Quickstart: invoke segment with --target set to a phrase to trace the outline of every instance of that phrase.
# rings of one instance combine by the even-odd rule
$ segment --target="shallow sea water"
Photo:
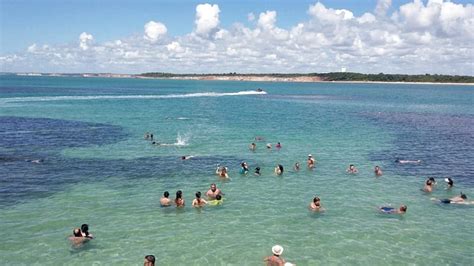
[[[435,205],[429,198],[450,198],[462,191],[473,198],[474,92],[470,86],[379,84],[281,83],[61,78],[1,76],[0,97],[0,221],[1,229],[0,258],[4,265],[36,264],[41,265],[141,265],[146,254],[155,254],[159,265],[263,265],[263,256],[270,255],[273,244],[284,246],[283,257],[298,265],[406,265],[471,265],[474,260],[474,206]],[[196,190],[205,193],[213,181],[225,192],[224,205],[194,209],[190,206]],[[87,222],[96,238],[81,248],[72,248],[67,239],[73,228]],[[161,208],[158,202],[163,191],[169,190],[173,199],[177,189],[184,190],[185,209]],[[408,213],[402,217],[382,215],[376,211],[377,206],[390,204],[395,207],[403,203],[408,205]],[[262,177],[239,175],[239,163],[246,160],[252,169],[262,167]],[[316,214],[308,211],[307,206],[315,194],[320,197],[327,212]],[[428,175],[438,177],[437,189],[429,195],[419,191]],[[231,181],[220,181],[213,173],[217,164],[229,166]],[[304,166],[308,152],[317,158],[317,168],[310,172]],[[153,132],[156,140],[165,145],[155,146],[142,138],[146,131]],[[452,176],[456,183],[452,191],[447,191],[441,177]],[[247,149],[256,135],[266,139],[258,143],[254,153]],[[283,176],[274,176],[273,169],[278,162],[286,167]],[[356,164],[360,174],[348,175],[344,171],[350,163]],[[423,161],[419,164],[397,164],[395,158]],[[267,150],[264,144],[282,142],[283,149]],[[375,178],[372,169],[379,164],[384,171],[383,177]],[[292,171],[292,166],[298,160],[303,166],[299,172]],[[181,155],[194,155],[190,160],[180,161]],[[268,94],[252,93],[259,86]]]

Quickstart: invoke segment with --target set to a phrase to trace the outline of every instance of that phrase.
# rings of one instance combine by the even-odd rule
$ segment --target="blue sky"
[[[333,46],[359,42],[360,36],[365,35],[373,39],[370,43],[363,38],[363,45],[358,47],[379,45],[372,53],[383,54],[384,50],[397,48],[380,46],[379,41],[396,42],[401,38],[401,42],[407,44],[419,38],[419,42],[428,41],[439,41],[437,45],[450,45],[446,52],[458,49],[468,55],[468,59],[472,62],[472,50],[463,42],[472,41],[472,5],[473,1],[461,0],[452,1],[460,11],[449,16],[449,22],[445,18],[446,10],[453,10],[448,1],[436,0],[425,1],[417,0],[371,0],[343,0],[319,1],[323,7],[311,13],[309,8],[316,5],[318,1],[297,0],[293,1],[281,0],[243,1],[214,1],[210,2],[185,0],[180,1],[122,0],[40,0],[36,1],[16,0],[1,0],[1,40],[0,55],[3,59],[2,70],[27,71],[61,71],[61,66],[54,67],[55,63],[45,64],[43,69],[36,69],[32,66],[36,60],[44,59],[40,53],[40,46],[52,50],[64,57],[68,54],[83,58],[83,55],[69,53],[73,46],[77,46],[81,33],[87,33],[88,38],[81,40],[88,43],[86,49],[89,54],[94,48],[98,52],[106,43],[120,40],[136,48],[130,49],[128,55],[139,54],[143,64],[136,63],[138,72],[146,70],[143,56],[162,45],[163,51],[175,51],[167,46],[174,42],[179,43],[177,50],[203,55],[209,51],[199,51],[194,48],[200,41],[191,36],[196,32],[197,6],[207,3],[218,7],[218,12],[214,14],[218,21],[217,25],[212,25],[212,35],[221,29],[221,33],[230,33],[226,43],[209,35],[202,36],[212,48],[222,48],[220,59],[227,53],[233,55],[236,47],[253,51],[258,50],[251,46],[243,48],[245,44],[234,46],[238,32],[242,32],[242,28],[260,32],[255,33],[255,38],[271,38],[266,41],[280,41],[287,42],[286,49],[290,46],[299,47],[304,46],[304,40],[289,40],[292,29],[303,23],[305,31],[301,35],[307,34],[307,40],[311,43],[310,36],[320,36],[313,40]],[[322,14],[341,14],[338,10],[345,10],[352,14],[341,22],[333,21],[327,27],[336,30],[347,30],[357,27],[352,23],[368,13],[375,15],[383,28],[378,28],[372,25],[363,33],[364,25],[356,29],[357,33],[345,44],[338,42],[338,37],[332,32],[326,32],[325,23],[329,23]],[[358,53],[345,53],[343,48],[331,49],[326,58],[341,60],[341,65],[348,61],[347,65],[355,65],[358,61],[371,62],[365,53],[357,60]],[[153,46],[141,44],[139,40],[143,41],[144,25],[151,21],[163,24],[167,31],[151,41]],[[467,33],[460,31],[450,37],[454,21],[461,21],[460,24],[469,26],[466,30],[468,34],[467,39],[460,36]],[[134,71],[133,66],[127,67],[112,62],[110,72]],[[374,12],[379,2],[387,4],[384,20]],[[377,40],[370,32],[387,32],[386,40]],[[459,72],[472,73],[472,69],[468,71],[461,71],[461,67],[469,67],[469,62],[452,62],[459,68]],[[300,67],[292,69],[300,71],[310,70],[311,62],[303,62]],[[285,70],[283,61],[279,68],[264,67],[261,72]],[[100,56],[88,54],[88,62],[76,62],[80,65],[92,62]],[[390,54],[393,65],[402,48]],[[282,58],[280,54],[270,55],[259,54],[270,60],[275,57]],[[434,72],[454,72],[449,67],[445,70],[432,68]],[[266,28],[260,19],[268,18],[271,25]],[[183,63],[181,59],[172,61],[167,54],[166,64],[174,62]],[[417,19],[413,12],[420,12],[420,17],[427,19],[412,22]],[[107,71],[107,66],[96,67],[94,71]],[[445,33],[439,34],[439,30],[431,31],[429,27],[444,29]],[[14,58],[22,58],[22,63],[11,64]],[[324,44],[317,47],[320,53],[325,53]],[[456,46],[457,37],[462,39],[460,48]],[[419,23],[419,27],[410,27],[410,23]],[[331,70],[339,69],[339,66],[331,66]],[[392,68],[395,73],[403,69]],[[395,31],[398,36],[388,36]],[[259,71],[254,66],[250,71]],[[421,51],[423,47],[412,47]],[[420,36],[412,36],[413,31]],[[176,64],[169,69],[177,69]],[[303,50],[290,50],[289,53]],[[70,72],[74,69],[63,69]],[[128,66],[134,64],[127,61]],[[265,30],[272,33],[264,34]],[[82,70],[79,65],[76,70]],[[368,68],[367,72],[374,71]],[[408,72],[418,71],[414,69]]]

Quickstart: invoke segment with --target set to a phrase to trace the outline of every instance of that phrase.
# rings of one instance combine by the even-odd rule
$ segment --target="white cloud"
[[[165,25],[163,23],[152,21],[150,21],[144,25],[144,38],[152,42],[156,42],[156,41],[167,33],[167,29]]]
[[[82,50],[88,50],[89,46],[93,40],[93,36],[92,35],[85,32],[84,32],[80,34],[79,39],[79,45]]]
[[[144,42],[141,34],[122,37],[101,43],[95,42],[92,34],[82,33],[79,37],[79,45],[48,45],[32,44],[22,53],[0,56],[0,64],[3,71],[106,72],[136,73],[154,71],[185,73],[212,72],[318,72],[339,71],[343,65],[349,71],[376,73],[438,73],[474,75],[472,64],[474,57],[473,49],[474,31],[473,4],[464,5],[438,0],[425,2],[414,0],[397,8],[391,6],[390,0],[379,0],[373,11],[357,16],[347,9],[334,9],[317,2],[307,8],[309,16],[286,28],[277,27],[277,12],[269,10],[247,18],[255,23],[235,23],[226,29],[219,26],[219,9],[217,5],[203,4],[196,7],[196,24],[189,34],[168,37],[166,26],[158,22],[150,21],[145,25]]]
[[[171,52],[173,52],[180,53],[184,51],[184,50],[181,46],[179,42],[174,41],[172,42],[166,46],[167,50]]]
[[[374,10],[377,15],[381,16],[385,16],[387,12],[391,6],[392,2],[391,0],[378,0],[377,3],[375,10]]]
[[[204,36],[208,36],[212,31],[216,29],[219,24],[219,16],[220,10],[217,4],[212,5],[208,4],[199,4],[196,8],[196,21],[195,19],[196,28],[195,32],[199,35]]]
[[[277,15],[276,11],[267,11],[264,13],[260,13],[258,22],[258,26],[259,26],[264,29],[268,30],[274,28],[276,20],[276,15]]]
[[[27,48],[27,51],[31,53],[32,53],[36,52],[37,48],[37,46],[35,42],[34,44],[33,44]]]
[[[353,18],[354,18],[354,16],[352,12],[348,10],[344,9],[335,9],[327,8],[322,4],[319,2],[314,5],[310,6],[308,13],[318,20],[325,23],[334,23],[345,20],[349,20]]]

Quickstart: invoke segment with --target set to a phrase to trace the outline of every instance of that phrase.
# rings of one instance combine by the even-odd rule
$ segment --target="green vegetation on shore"
[[[317,78],[323,81],[335,81],[380,82],[416,82],[439,83],[474,83],[474,76],[444,75],[431,74],[417,75],[395,74],[386,74],[382,73],[376,74],[367,74],[348,72],[315,73],[301,74],[283,74],[279,73],[263,74],[240,74],[235,72],[231,73],[211,74],[178,74],[158,72],[153,72],[151,73],[144,73],[136,76],[142,77],[157,78],[194,78],[214,76],[217,77],[233,77],[237,76],[242,77],[259,77],[282,78],[299,78],[304,77]]]

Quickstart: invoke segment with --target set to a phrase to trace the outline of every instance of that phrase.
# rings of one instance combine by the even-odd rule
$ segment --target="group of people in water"
[[[212,183],[205,195],[207,199],[203,199],[201,191],[197,191],[191,205],[195,208],[200,208],[207,205],[215,206],[223,204],[223,200],[224,193],[219,189],[215,183]],[[186,205],[182,190],[178,190],[174,199],[171,201],[169,192],[165,191],[160,199],[160,203],[161,207],[167,207],[174,206],[178,208],[182,208]],[[75,246],[79,246],[94,238],[88,231],[88,225],[84,224],[79,228],[75,228],[72,235],[69,239]],[[281,256],[283,252],[283,247],[279,245],[272,246],[272,255],[264,258],[264,262],[268,265],[290,266],[294,264],[285,261]],[[442,204],[474,204],[474,201],[468,203],[466,194],[461,192],[460,195],[450,198],[442,199],[432,198],[432,200]],[[379,212],[385,214],[397,214],[401,215],[406,213],[409,207],[403,204],[396,208],[389,206],[382,206],[377,208]],[[315,212],[324,212],[325,208],[321,205],[321,200],[319,196],[315,196],[309,204],[308,209]],[[434,177],[429,177],[425,182],[422,191],[426,193],[432,193],[437,183]],[[215,173],[219,178],[224,180],[229,179],[228,168],[218,164]],[[312,170],[316,165],[316,160],[312,154],[308,154],[306,162],[307,169]],[[144,262],[144,266],[151,266],[155,265],[155,255],[146,255]],[[239,172],[242,175],[248,175],[250,171],[248,164],[242,161]],[[284,172],[284,166],[278,163],[273,171],[277,176],[281,176]],[[358,170],[354,164],[350,164],[346,170],[347,174],[357,174]],[[407,164],[405,163],[420,164],[421,160],[403,160],[397,159],[396,163]],[[379,177],[383,175],[382,168],[378,165],[374,167],[374,176]],[[454,186],[454,182],[452,178],[448,177],[444,179],[447,184],[448,191]],[[261,175],[261,168],[257,165],[253,173],[256,177]],[[153,133],[152,133],[146,132],[144,138],[153,142]],[[250,151],[256,151],[257,145],[253,141],[249,146]],[[301,167],[298,161],[293,166],[293,171],[299,171]],[[181,159],[186,160],[193,158],[193,156],[182,156]],[[277,142],[275,149],[282,149],[281,143]],[[264,141],[263,137],[255,137],[255,141]],[[266,144],[266,149],[272,149],[272,144],[270,143]]]
[[[73,231],[73,235],[69,237],[69,239],[73,245],[77,247],[81,246],[88,241],[94,238],[93,235],[89,233],[89,229],[88,224],[82,224],[80,228],[74,228]]]
[[[202,198],[202,194],[199,190],[195,193],[195,197],[192,202],[192,206],[197,208],[202,207],[206,205],[216,206],[217,205],[221,205],[223,202],[223,194],[221,190],[217,188],[216,184],[212,183],[208,191],[206,192],[207,200]],[[176,196],[174,200],[169,199],[169,192],[165,191],[160,199],[160,203],[161,207],[169,207],[174,205],[179,208],[185,206],[185,201],[183,197],[183,193],[180,189],[176,192]]]

